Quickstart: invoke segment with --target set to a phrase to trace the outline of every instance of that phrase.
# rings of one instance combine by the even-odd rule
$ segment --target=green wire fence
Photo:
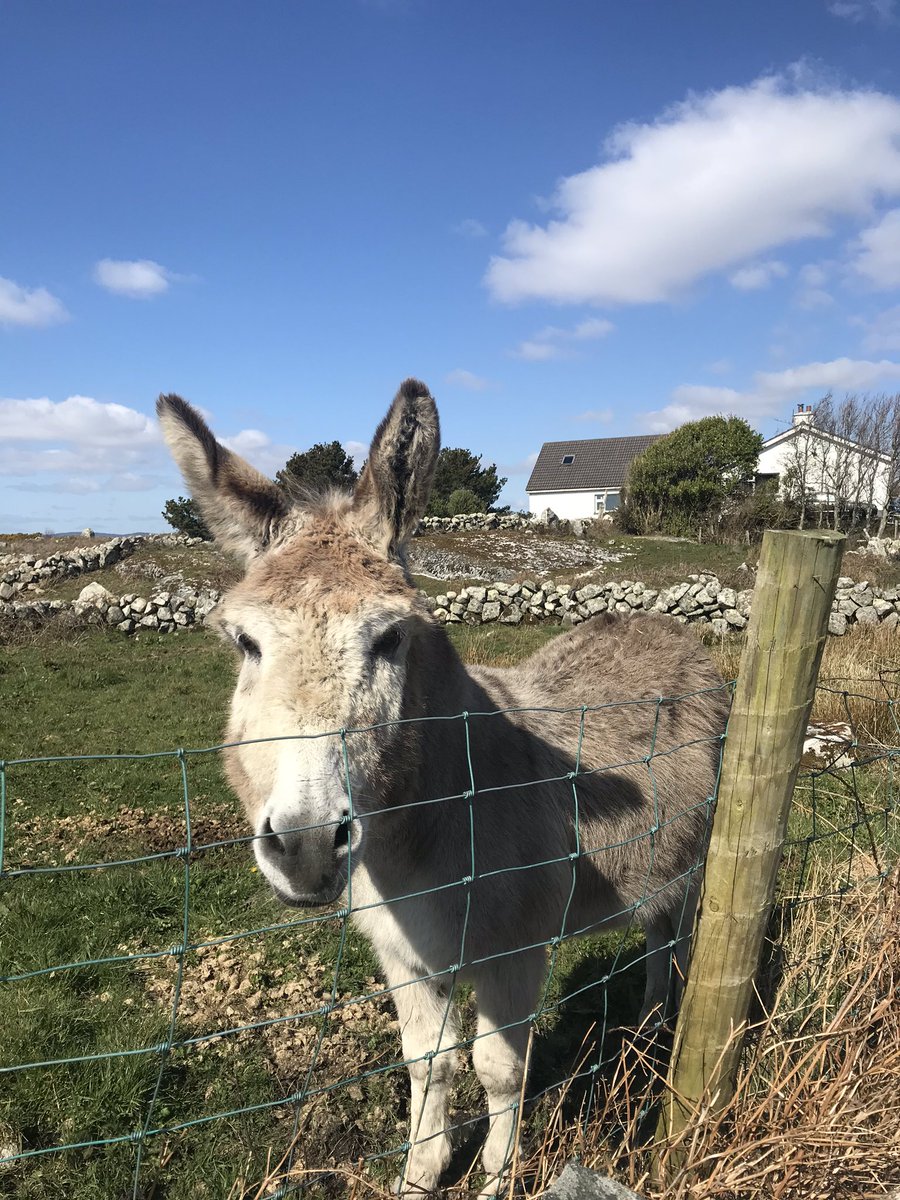
[[[66,1195],[119,1197],[340,1194],[336,1172],[344,1162],[365,1163],[377,1178],[399,1170],[410,1145],[400,1110],[407,1102],[408,1079],[385,987],[372,980],[378,971],[348,920],[353,904],[352,876],[346,903],[328,912],[280,912],[250,866],[252,835],[237,831],[238,814],[207,798],[220,787],[215,764],[223,745],[162,753],[32,757],[0,761],[0,1195],[39,1196],[68,1179]],[[822,901],[827,891],[808,891],[827,872],[833,897],[888,877],[898,864],[898,810],[894,774],[900,743],[897,682],[893,677],[874,679],[866,692],[821,684],[819,699],[843,710],[846,732],[839,754],[804,771],[798,783],[781,876],[778,913],[784,923],[798,906]],[[542,1103],[564,1088],[589,1120],[596,1082],[607,1077],[637,1010],[643,955],[634,912],[631,928],[575,944],[589,929],[569,929],[567,904],[559,934],[547,940],[548,975],[532,1020],[535,1047],[524,1122],[526,1137],[539,1137]],[[123,818],[117,853],[97,858],[95,844],[117,838],[117,813],[105,817],[99,838],[92,825],[106,795],[133,784],[147,795],[147,777],[169,802]],[[464,724],[469,788],[458,795],[421,797],[411,806],[482,802],[468,729],[499,714],[463,713],[448,719]],[[470,1074],[460,1076],[453,1122],[464,1142],[484,1121]],[[463,888],[467,904],[459,956],[438,973],[453,975],[464,962],[473,882],[479,878],[473,847],[467,874],[441,889]],[[577,842],[575,854],[503,870],[523,870],[571,860],[573,875],[578,857],[615,851],[622,842],[588,852]],[[601,768],[645,767],[652,781],[656,756],[655,736],[635,759]],[[327,734],[339,743],[348,786],[356,729]],[[571,782],[577,823],[579,778],[589,773],[578,755],[572,771],[553,782]],[[276,1183],[263,1193],[252,1191],[269,1162],[280,1164]],[[220,989],[216,963],[238,968],[237,986]],[[464,1025],[455,1048],[470,1050],[479,1035]],[[809,995],[816,994],[816,959],[810,952]],[[711,815],[714,796],[697,797],[696,807]],[[590,708],[566,710],[581,727]],[[278,1059],[279,1038],[291,1043],[290,1054]],[[214,807],[220,826],[210,825],[206,807]],[[578,1027],[570,1038],[560,1014]]]

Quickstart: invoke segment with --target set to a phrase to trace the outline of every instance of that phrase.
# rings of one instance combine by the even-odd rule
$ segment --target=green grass
[[[283,910],[262,883],[246,843],[195,852],[189,859],[170,852],[185,844],[185,796],[180,759],[173,754],[137,760],[95,759],[14,765],[6,771],[5,869],[64,867],[158,857],[95,869],[13,875],[0,884],[0,977],[44,972],[0,985],[0,1067],[88,1055],[95,1059],[0,1074],[0,1154],[129,1136],[145,1127],[161,1128],[261,1106],[145,1140],[136,1195],[146,1200],[253,1195],[271,1153],[277,1162],[292,1136],[294,1112],[283,1100],[309,1079],[314,1089],[374,1071],[364,1082],[338,1087],[303,1108],[300,1163],[310,1167],[345,1164],[401,1143],[406,1135],[407,1079],[390,1002],[382,997],[348,1008],[348,1001],[380,991],[377,966],[366,943],[337,919]],[[5,648],[0,665],[1,757],[138,754],[215,746],[219,741],[233,676],[231,653],[208,632],[126,639],[99,629],[61,642],[50,634]],[[642,986],[641,969],[627,969],[644,951],[639,935],[561,945],[534,1048],[532,1090],[564,1079],[588,1046],[594,1062],[615,1052],[615,1026],[633,1019]],[[137,1146],[124,1143],[45,1154],[0,1166],[0,1196],[97,1200],[132,1196]],[[217,752],[186,756],[194,846],[247,835],[239,805],[227,788]],[[560,633],[556,627],[495,627],[452,626],[449,634],[467,662],[512,664]],[[858,799],[820,784],[815,817],[799,812],[794,831],[818,832],[859,811]],[[484,1100],[470,1070],[462,1072],[453,1097],[458,1121],[477,1115]],[[318,1015],[213,1039],[206,1035],[317,1009],[335,993],[339,1007],[324,1024]],[[176,998],[177,958],[167,953],[182,943],[186,894],[189,918],[172,1051],[164,1054]],[[883,773],[856,786],[877,801],[893,786]],[[311,1194],[341,1195],[343,1186],[329,1182]],[[374,1165],[375,1176],[388,1179],[397,1163]],[[465,1028],[471,1033],[471,1002],[464,998]],[[606,989],[593,982],[609,974],[614,982]]]
[[[233,678],[231,653],[212,635],[200,630],[179,638],[144,635],[130,639],[99,629],[64,641],[46,633],[28,644],[7,645],[0,669],[4,760],[88,754],[88,758],[7,766],[4,868],[13,871],[123,862],[116,866],[19,875],[4,880],[0,894],[0,975],[29,977],[0,984],[0,1067],[93,1055],[92,1061],[39,1067],[0,1075],[0,1144],[13,1153],[112,1138],[240,1109],[264,1106],[262,1110],[148,1138],[143,1148],[138,1196],[171,1199],[199,1196],[223,1197],[242,1180],[260,1179],[270,1150],[278,1158],[290,1140],[294,1110],[278,1101],[295,1090],[312,1069],[311,1086],[326,1086],[375,1068],[365,1085],[338,1089],[308,1108],[302,1154],[311,1166],[347,1162],[405,1139],[406,1068],[379,1070],[401,1059],[389,1001],[371,1000],[350,1023],[335,1013],[313,1069],[320,1017],[159,1052],[120,1054],[167,1043],[178,961],[166,952],[182,943],[186,893],[191,947],[262,927],[269,932],[186,953],[175,1041],[315,1009],[335,991],[340,1003],[381,990],[375,960],[363,939],[328,916],[294,928],[299,915],[277,907],[255,869],[247,843],[195,853],[188,862],[172,852],[185,843],[185,793],[178,755],[132,760],[101,757],[217,745]],[[131,1195],[136,1149],[128,1142],[41,1155],[0,1167],[0,1194],[32,1199],[62,1194],[84,1200]],[[245,836],[247,831],[214,752],[186,757],[194,845]],[[459,628],[450,635],[469,661],[513,662],[554,636],[558,629]],[[564,979],[586,950],[562,947],[536,1078],[564,1077],[574,1048],[551,1038]],[[462,1074],[455,1095],[461,1113],[476,1113],[482,1100],[470,1072]],[[610,954],[601,939],[591,953]]]

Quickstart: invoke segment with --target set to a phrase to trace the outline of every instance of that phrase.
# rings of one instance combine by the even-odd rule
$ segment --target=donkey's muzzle
[[[312,826],[288,825],[280,829],[274,826],[269,816],[264,817],[257,832],[254,848],[258,863],[279,899],[293,906],[322,905],[331,903],[339,897],[346,884],[350,842],[349,813],[343,813],[339,819]]]

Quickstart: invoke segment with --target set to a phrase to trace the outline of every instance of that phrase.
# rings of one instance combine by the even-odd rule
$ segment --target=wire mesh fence
[[[0,855],[2,943],[0,974],[0,1194],[152,1197],[342,1195],[349,1163],[378,1185],[401,1173],[417,1131],[407,1071],[422,1062],[428,1082],[444,1052],[477,1052],[478,1042],[525,1027],[530,1074],[527,1090],[509,1102],[528,1157],[553,1113],[564,1111],[580,1127],[603,1121],[627,1048],[666,1044],[666,1034],[634,1033],[648,958],[641,920],[671,885],[644,878],[639,902],[612,905],[606,929],[578,919],[576,895],[587,868],[628,850],[633,834],[588,846],[581,837],[587,784],[597,776],[642,773],[653,796],[661,757],[688,753],[693,745],[659,743],[660,721],[688,696],[626,702],[651,707],[650,736],[627,762],[584,763],[580,751],[586,721],[604,719],[602,708],[552,710],[579,730],[575,760],[562,775],[527,777],[482,790],[476,727],[505,714],[467,712],[436,720],[446,737],[460,735],[467,786],[451,794],[417,796],[413,809],[462,814],[470,832],[464,870],[425,885],[412,874],[404,890],[379,901],[355,885],[353,838],[346,838],[350,868],[348,890],[329,910],[286,909],[271,898],[253,861],[254,836],[221,791],[220,746],[158,753],[31,757],[0,762]],[[790,1022],[801,1023],[822,1000],[823,967],[834,945],[802,946],[789,934],[804,906],[830,905],[864,889],[874,898],[896,868],[900,841],[895,772],[900,743],[897,677],[883,675],[851,690],[823,680],[817,701],[832,738],[809,755],[796,790],[777,908],[759,997],[764,1007],[790,974]],[[430,982],[441,1001],[436,1040],[412,1057],[404,1049],[390,992],[365,940],[350,921],[401,920],[405,902],[425,895],[462,913],[452,955],[421,955],[420,969],[394,985],[394,995]],[[521,798],[535,786],[565,788],[572,845],[521,861],[486,856],[476,838],[476,811],[502,790]],[[547,937],[484,940],[482,903],[488,882],[524,872],[565,881],[559,926]],[[536,1000],[515,1022],[478,1026],[469,984],[490,960],[511,973],[518,957],[538,950],[544,963]],[[459,1073],[448,1101],[459,1176],[485,1134],[484,1097],[473,1072]],[[327,734],[343,764],[349,823],[362,826],[361,863],[386,814],[353,792],[356,747],[378,731],[375,727]],[[677,943],[689,937],[691,884],[703,868],[698,854],[678,877],[686,919],[661,950],[674,984]],[[710,822],[713,792],[684,799],[672,822]],[[666,822],[658,811],[637,837],[647,844],[651,865]],[[722,737],[701,740],[721,762]],[[518,913],[510,924],[526,932],[535,925]],[[658,1075],[656,1049],[641,1068]]]

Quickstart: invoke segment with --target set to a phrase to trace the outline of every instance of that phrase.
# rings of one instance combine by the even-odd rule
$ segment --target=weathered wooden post
[[[843,535],[823,530],[771,531],[765,533],[737,686],[727,732],[719,790],[683,1002],[676,1029],[667,1087],[658,1133],[662,1139],[676,1136],[699,1107],[718,1112],[731,1099],[764,936],[771,909],[792,794],[798,771],[845,540]]]

